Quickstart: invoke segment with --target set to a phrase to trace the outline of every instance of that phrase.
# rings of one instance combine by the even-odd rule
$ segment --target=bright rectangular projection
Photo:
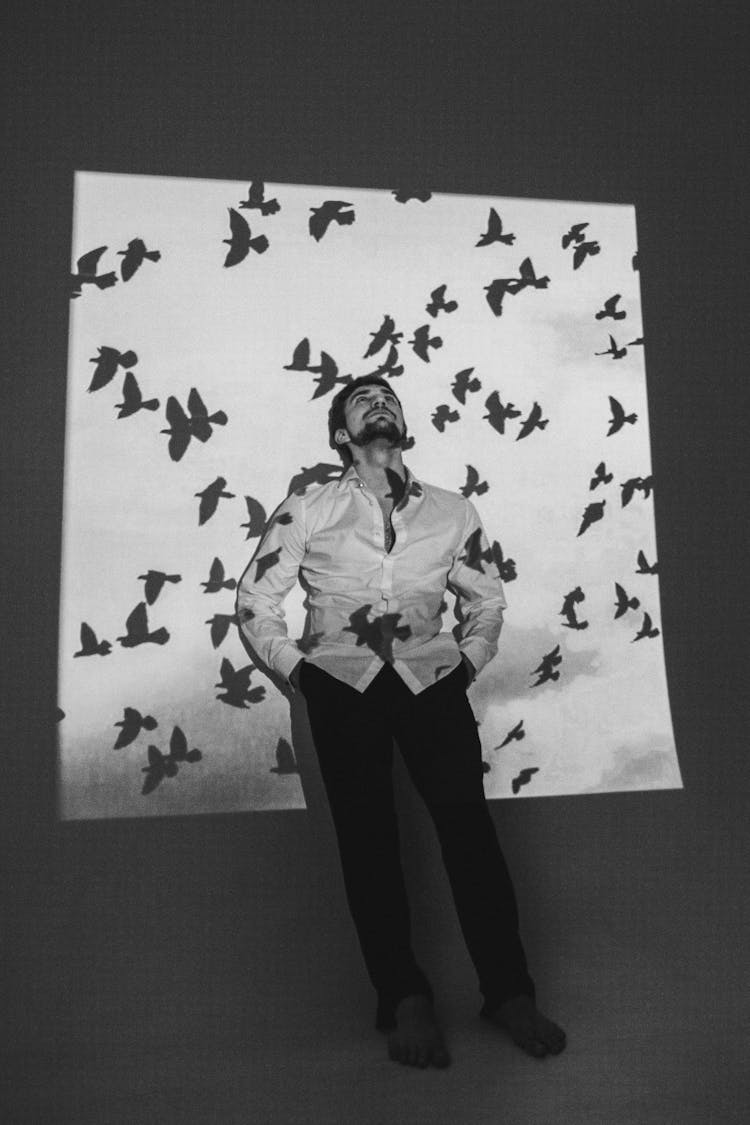
[[[160,815],[303,807],[304,797],[295,760],[289,699],[251,663],[234,622],[234,586],[260,542],[263,523],[292,487],[314,488],[341,470],[328,444],[326,413],[345,377],[381,371],[400,396],[413,445],[403,456],[418,478],[469,496],[481,515],[509,600],[497,655],[469,689],[484,749],[486,795],[511,798],[682,786],[670,721],[662,643],[635,217],[632,206],[80,172],[76,176],[68,379],[59,668],[59,805],[62,818]],[[290,638],[301,638],[306,614],[299,586],[284,605]],[[443,629],[455,624],[450,596]]]

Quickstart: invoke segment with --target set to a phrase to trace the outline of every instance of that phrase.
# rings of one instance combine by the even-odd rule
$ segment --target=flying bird
[[[120,642],[122,647],[130,648],[146,643],[151,643],[162,645],[168,641],[170,635],[166,628],[162,627],[150,633],[148,626],[146,602],[139,602],[126,619],[126,632],[124,636],[115,638]]]
[[[609,428],[606,436],[610,436],[617,432],[627,423],[634,424],[638,418],[637,414],[633,413],[626,415],[624,409],[618,400],[612,396],[608,396],[611,409],[612,416],[609,421]]]
[[[364,354],[363,358],[368,358],[376,354],[387,344],[396,345],[402,340],[403,333],[395,331],[395,320],[388,314],[384,314],[383,320],[379,328],[376,332],[370,334],[371,338],[371,342]]]
[[[548,681],[555,681],[559,679],[561,673],[555,669],[562,663],[562,657],[560,654],[560,645],[558,644],[554,649],[544,655],[538,667],[532,671],[532,675],[539,674],[539,679],[531,686],[538,686]]]
[[[373,371],[366,374],[377,376],[392,378],[403,375],[404,371],[404,366],[398,363],[398,351],[396,346],[392,344],[389,349],[386,359]]]
[[[206,620],[205,623],[211,625],[210,634],[213,649],[217,649],[225,640],[231,625],[238,625],[239,621],[236,613],[229,614],[215,613],[211,618]]]
[[[644,346],[644,336],[640,336],[635,339],[628,342],[628,346]]]
[[[339,478],[342,474],[342,465],[320,462],[310,468],[302,467],[300,472],[292,477],[288,486],[287,495],[293,493],[304,494],[307,488],[313,484],[324,484]]]
[[[504,234],[502,220],[494,208],[490,208],[487,229],[476,244],[476,247],[483,247],[499,241],[508,245],[512,245],[516,238],[515,234]]]
[[[530,435],[536,429],[543,430],[547,426],[549,419],[542,419],[542,410],[538,403],[534,402],[533,406],[529,414],[522,424],[516,439],[518,441]]]
[[[270,771],[280,775],[286,775],[299,773],[299,769],[296,762],[292,746],[285,738],[281,737],[278,741],[276,751],[276,766],[271,766]]]
[[[199,526],[203,525],[215,514],[220,498],[234,498],[236,494],[226,491],[225,487],[227,483],[224,477],[219,476],[201,491],[194,493],[195,497],[200,497],[199,512]]]
[[[472,494],[481,495],[488,491],[489,486],[487,481],[479,482],[479,475],[476,469],[472,465],[466,464],[467,474],[467,478],[466,482],[459,490],[464,497],[468,499]]]
[[[122,388],[123,402],[116,404],[115,408],[118,412],[118,418],[128,417],[143,409],[153,411],[157,410],[160,404],[159,400],[155,398],[144,400],[139,386],[135,377],[129,370],[125,375]]]
[[[121,728],[113,748],[120,749],[132,743],[138,736],[142,730],[153,731],[158,724],[156,719],[150,715],[143,716],[138,710],[130,707],[125,707],[123,718],[112,725]]]
[[[265,554],[256,560],[256,582],[261,580],[269,569],[278,564],[280,560],[281,545],[280,545],[272,551]]]
[[[439,336],[430,337],[430,328],[428,323],[416,329],[413,337],[408,343],[412,346],[414,351],[423,361],[430,362],[429,349],[439,349],[443,344],[442,340]]]
[[[252,663],[240,669],[235,669],[231,661],[226,657],[222,660],[220,672],[221,679],[214,686],[223,690],[215,697],[226,704],[243,710],[254,703],[261,702],[265,697],[266,689],[262,685],[256,688],[249,688],[251,674],[256,669]]]
[[[386,662],[393,663],[393,639],[406,640],[411,634],[411,629],[409,625],[398,626],[401,613],[388,613],[369,621],[368,614],[372,608],[372,604],[367,604],[349,615],[349,626],[344,627],[343,631],[356,634],[356,647],[366,645]]]
[[[466,405],[466,396],[467,392],[476,392],[480,390],[482,385],[478,378],[471,378],[474,368],[472,367],[459,371],[456,375],[452,384],[451,389],[454,396],[462,405]]]
[[[519,741],[526,737],[526,733],[524,729],[524,721],[522,718],[517,725],[507,733],[504,739],[494,750],[499,750],[503,748],[511,742],[517,740]]]
[[[305,337],[297,345],[294,350],[292,360],[288,365],[284,365],[284,370],[303,372],[309,371],[310,353],[310,343],[309,338]]]
[[[626,311],[617,309],[617,304],[621,298],[621,294],[617,293],[605,300],[602,310],[595,313],[595,319],[603,319],[607,317],[617,320],[624,319],[627,315]]]
[[[619,583],[615,582],[616,601],[615,603],[616,611],[614,617],[615,620],[621,617],[630,609],[637,610],[641,604],[637,597],[630,598],[626,591]]]
[[[251,249],[258,254],[264,253],[269,248],[269,239],[264,235],[253,237],[248,222],[234,208],[229,208],[230,238],[221,241],[229,246],[224,262],[224,267],[233,267],[245,259]]]
[[[327,230],[331,222],[335,222],[339,225],[351,225],[355,220],[355,212],[342,209],[354,206],[350,203],[336,200],[327,200],[319,207],[310,208],[311,214],[309,221],[309,231],[313,238],[319,242]]]
[[[431,420],[436,429],[442,434],[445,430],[445,426],[447,422],[454,422],[460,418],[460,413],[456,410],[452,410],[448,404],[439,404],[434,411],[431,417]]]
[[[98,641],[95,632],[86,622],[81,622],[80,632],[81,650],[73,654],[76,657],[99,655],[103,656],[109,654],[112,646],[107,640]]]
[[[599,484],[609,484],[613,479],[613,474],[607,472],[605,462],[601,461],[596,467],[594,475],[590,480],[589,489],[593,491]]]
[[[575,248],[573,258],[573,270],[578,269],[588,256],[594,256],[600,253],[601,248],[599,243],[595,241],[582,241]]]
[[[129,368],[137,364],[138,358],[135,352],[131,350],[121,353],[118,349],[107,346],[99,346],[98,351],[98,356],[90,358],[89,362],[96,364],[91,381],[87,390],[91,392],[97,391],[110,382],[117,372],[118,368]]]
[[[588,621],[578,621],[576,610],[576,606],[585,600],[585,595],[579,585],[575,589],[564,596],[563,604],[559,614],[567,619],[562,626],[577,630],[585,630],[589,625]]]
[[[515,409],[513,402],[505,405],[501,402],[498,390],[493,390],[485,401],[485,407],[489,413],[482,415],[496,431],[501,434],[505,434],[505,421],[512,418],[520,417],[522,411]]]
[[[431,291],[431,300],[426,306],[426,310],[434,319],[441,310],[447,314],[455,311],[458,307],[457,301],[453,300],[445,301],[445,292],[448,285],[444,284]]]
[[[519,792],[520,788],[529,783],[534,774],[539,771],[539,767],[524,767],[514,779],[513,777],[511,785],[513,793],[516,794]]]
[[[322,350],[320,366],[307,368],[311,372],[319,373],[319,377],[314,380],[318,387],[310,398],[313,400],[323,396],[331,391],[337,383],[345,384],[352,381],[352,375],[338,376],[338,365],[328,353]]]
[[[513,292],[518,292],[523,288],[529,287],[540,288],[547,288],[550,280],[549,276],[537,277],[530,258],[526,257],[522,262],[520,266],[520,278],[515,281],[516,288]]]
[[[277,213],[280,209],[280,205],[276,198],[268,200],[265,199],[265,189],[264,182],[260,180],[255,180],[250,183],[248,193],[248,197],[245,201],[241,201],[238,205],[240,209],[259,209],[264,217],[265,216]]]
[[[204,593],[208,594],[217,593],[224,589],[231,590],[235,589],[237,584],[234,578],[226,579],[224,566],[219,558],[215,557],[211,565],[208,580],[200,583],[204,588]]]
[[[518,291],[518,283],[516,279],[508,278],[496,278],[489,285],[484,287],[486,294],[486,300],[491,310],[496,317],[502,315],[502,306],[504,297],[508,293],[515,295]]]
[[[648,563],[643,550],[639,550],[637,557],[638,568],[634,573],[643,574],[648,574],[653,575],[658,573],[658,563],[656,560],[653,565]]]
[[[192,436],[205,443],[212,433],[212,426],[216,424],[223,425],[228,421],[225,412],[220,410],[209,416],[197,390],[192,388],[188,397],[189,417],[185,412],[176,397],[169,395],[165,411],[169,426],[159,432],[170,434],[168,449],[170,457],[173,461],[179,461],[187,449]]]
[[[102,255],[107,250],[107,246],[101,246],[83,255],[77,260],[76,267],[77,272],[70,275],[71,289],[71,297],[76,298],[80,296],[83,284],[92,284],[101,290],[114,286],[117,282],[117,277],[114,271],[103,274],[97,274],[98,265]]]
[[[622,507],[627,506],[634,495],[635,491],[640,491],[646,500],[650,497],[653,486],[653,477],[652,475],[647,478],[635,477],[628,480],[620,485],[621,489],[621,503]]]
[[[141,792],[143,796],[153,792],[166,777],[175,777],[178,771],[178,764],[168,755],[163,755],[155,745],[148,745],[148,765],[142,768],[142,772],[146,774]]]
[[[188,743],[185,734],[179,726],[175,725],[170,738],[170,750],[169,757],[174,763],[185,762],[196,762],[202,760],[202,752],[198,749],[187,750]]]
[[[627,353],[627,347],[618,347],[618,346],[613,336],[610,333],[609,338],[610,344],[609,348],[603,351],[594,353],[596,356],[611,355],[613,360],[622,359]]]
[[[160,593],[165,583],[168,582],[175,584],[181,582],[181,575],[177,574],[170,575],[160,571],[150,569],[144,574],[138,575],[138,580],[145,580],[144,592],[147,605],[153,605]]]
[[[127,250],[115,252],[124,258],[121,264],[121,274],[123,282],[129,281],[145,260],[155,262],[160,260],[161,254],[158,250],[152,251],[147,250],[144,241],[138,237],[129,241]]]
[[[515,560],[511,558],[505,559],[503,553],[500,543],[495,540],[481,556],[487,562],[494,562],[498,570],[499,576],[503,582],[508,582],[516,580],[517,576],[516,565]]]
[[[212,434],[212,425],[225,425],[228,419],[226,414],[223,410],[219,410],[209,415],[206,407],[197,389],[193,387],[189,393],[187,405],[190,416],[189,425],[191,434],[204,444]]]
[[[240,527],[248,529],[246,537],[246,540],[261,536],[265,527],[267,520],[266,512],[263,506],[257,499],[246,495],[244,498],[246,503],[248,516],[248,522],[240,525]]]
[[[586,507],[583,514],[581,523],[576,537],[580,536],[594,523],[602,519],[604,514],[604,508],[606,504],[606,499],[601,501],[589,503]]]
[[[573,243],[578,244],[584,241],[584,236],[583,232],[588,226],[589,222],[585,222],[572,225],[569,231],[562,236],[562,248],[565,249]]]
[[[422,202],[428,201],[431,197],[432,192],[426,191],[411,191],[397,190],[392,192],[397,202],[401,203],[405,203],[412,199]]]
[[[632,640],[635,641],[646,638],[654,638],[660,634],[660,630],[658,628],[654,627],[650,616],[647,612],[644,612],[644,619],[639,631]]]

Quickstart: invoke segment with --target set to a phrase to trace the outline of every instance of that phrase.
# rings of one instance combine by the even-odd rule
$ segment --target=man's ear
[[[345,428],[340,428],[335,431],[334,438],[335,442],[339,445],[343,444],[351,440],[348,433]]]

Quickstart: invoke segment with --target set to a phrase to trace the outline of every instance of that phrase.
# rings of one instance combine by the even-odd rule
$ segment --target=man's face
[[[372,384],[367,384],[356,390],[347,400],[344,408],[346,428],[354,445],[363,446],[379,439],[384,439],[391,444],[398,444],[405,432],[405,424],[401,407],[395,394],[387,388]]]

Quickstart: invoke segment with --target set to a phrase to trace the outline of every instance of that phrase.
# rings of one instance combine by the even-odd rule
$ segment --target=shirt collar
[[[338,489],[342,490],[348,486],[357,486],[361,479],[353,463],[351,464],[338,480],[337,485]],[[405,482],[405,490],[408,491],[414,485],[418,485],[421,489],[422,483],[405,464],[404,466],[406,475]]]

